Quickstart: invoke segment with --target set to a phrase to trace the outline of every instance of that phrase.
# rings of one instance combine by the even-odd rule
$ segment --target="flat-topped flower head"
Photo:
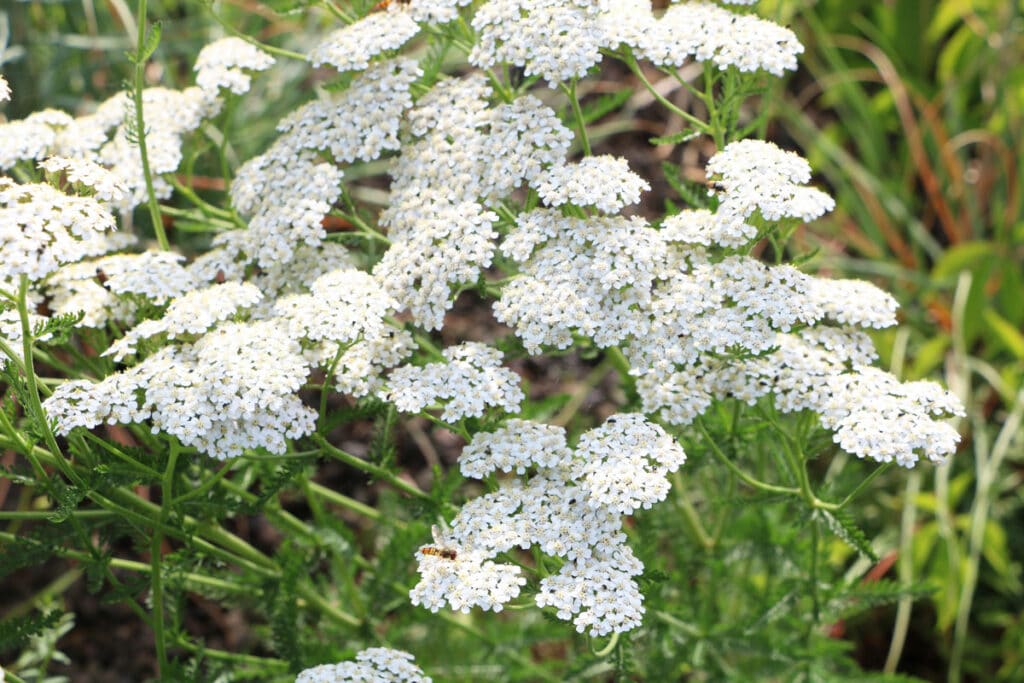
[[[589,337],[601,346],[612,346],[638,332],[644,319],[643,308],[649,300],[653,283],[667,256],[667,250],[658,230],[651,229],[642,219],[617,217],[566,218],[557,210],[539,209],[520,216],[518,225],[500,247],[507,256],[523,264],[521,271],[503,290],[500,300],[493,305],[496,319],[514,327],[529,353],[538,354],[544,344],[563,349],[571,345],[574,333]]]
[[[200,52],[193,68],[197,72],[196,84],[203,90],[214,96],[222,89],[226,89],[235,94],[240,95],[250,90],[251,78],[245,71],[263,71],[269,69],[275,62],[274,58],[254,45],[238,37],[226,37],[204,47]]]
[[[8,82],[3,75],[0,75],[0,102],[5,101],[9,101],[11,98],[11,89]]]
[[[61,264],[72,263],[102,252],[105,247],[101,236],[115,228],[115,220],[108,210],[94,198],[67,195],[47,184],[18,184],[9,178],[0,177],[0,278],[16,278],[22,274],[33,280],[38,280],[57,270]]]
[[[459,459],[459,467],[465,476],[482,479],[492,472],[501,471],[507,473],[525,474],[531,467],[556,468],[568,465],[572,459],[572,451],[566,446],[565,433],[561,427],[514,418],[508,420],[496,431],[478,433],[463,451]]]
[[[557,573],[542,579],[536,600],[539,607],[553,606],[559,619],[572,620],[578,633],[587,632],[594,637],[633,630],[641,625],[644,612],[643,597],[633,576],[640,574],[644,568],[628,546],[619,545],[609,552],[601,553],[584,561],[570,561],[565,563]]]
[[[232,182],[230,192],[235,208],[244,216],[250,216],[248,228],[251,235],[252,255],[261,266],[269,268],[292,259],[299,245],[316,245],[327,236],[322,221],[341,194],[342,171],[333,164],[319,161],[313,152],[297,150],[289,146],[290,140],[279,140],[267,153],[251,159],[240,168]]]
[[[144,297],[159,305],[163,305],[171,299],[195,288],[197,284],[191,275],[181,264],[184,260],[183,256],[172,252],[151,250],[138,254],[113,254],[94,261],[96,272],[104,279],[103,286],[118,295],[135,295]]]
[[[759,234],[757,228],[739,217],[713,213],[706,209],[688,209],[666,218],[662,224],[665,241],[707,247],[716,245],[727,247],[739,247],[747,244]]]
[[[410,131],[418,138],[403,145],[401,155],[392,167],[391,208],[382,215],[382,224],[391,224],[393,214],[401,215],[439,201],[455,204],[467,201],[480,201],[486,204],[503,198],[526,182],[537,186],[546,167],[563,162],[573,136],[553,110],[531,95],[523,95],[512,102],[490,107],[487,101],[490,89],[478,75],[460,79],[446,78],[410,112]],[[420,198],[429,193],[430,201]]]
[[[49,416],[56,421],[58,434],[67,435],[75,426],[93,427],[102,423],[148,423],[155,434],[162,431],[215,458],[224,459],[240,455],[247,449],[262,448],[279,456],[287,451],[288,441],[313,432],[317,413],[304,405],[297,393],[308,375],[309,366],[297,341],[275,320],[250,323],[223,323],[191,344],[165,347],[136,365],[94,384],[85,380],[61,384],[43,404]]]
[[[420,207],[406,214],[392,216],[392,245],[374,269],[374,275],[394,299],[410,312],[415,321],[428,329],[440,329],[443,325],[445,312],[454,304],[454,289],[458,284],[475,283],[483,270],[491,265],[498,233],[493,226],[499,217],[476,202],[449,204],[444,201]]]
[[[295,683],[431,683],[432,679],[426,675],[414,662],[414,657],[409,653],[388,648],[370,648],[357,653],[355,661],[321,665],[304,670],[298,674]]]
[[[604,34],[595,18],[600,4],[590,0],[490,0],[474,14],[472,25],[478,37],[469,57],[470,63],[483,69],[490,68],[499,63],[507,63],[522,67],[526,76],[539,75],[553,85],[585,76],[589,69],[601,61],[600,48],[605,46]]]
[[[869,458],[882,462],[895,462],[905,467],[912,467],[922,455],[934,463],[942,463],[955,452],[960,436],[950,424],[935,420],[942,417],[962,416],[966,413],[956,397],[933,382],[920,381],[903,383],[889,373],[877,368],[857,366],[852,373],[836,374],[829,378],[829,395],[820,408],[823,426],[835,431],[834,440],[846,451],[862,458]]]
[[[797,55],[803,52],[803,47],[791,30],[749,14],[738,14],[709,2],[684,2],[671,5],[659,19],[652,15],[649,3],[644,0],[615,0],[602,20],[608,35],[607,41],[610,46],[625,44],[633,48],[636,54],[658,66],[679,67],[689,61],[710,62],[722,70],[733,67],[743,72],[763,71],[778,76],[797,68]]]
[[[353,80],[349,87],[343,91],[307,103],[283,119],[278,126],[278,130],[287,134],[290,149],[299,149],[328,151],[337,162],[370,161],[377,158],[386,150],[397,150],[400,146],[398,135],[403,114],[412,106],[411,84],[423,74],[416,61],[409,59],[394,59],[375,64]]]
[[[685,452],[661,427],[649,422],[641,413],[612,415],[603,425],[584,434],[576,448],[578,461],[573,463],[573,477],[587,493],[587,504],[593,507],[604,507],[621,514],[631,514],[639,508],[649,509],[653,504],[664,500],[669,490],[668,474],[677,470],[686,460]]]
[[[436,610],[447,605],[495,607],[493,601],[499,585],[487,559],[516,548],[526,550],[535,545],[541,552],[565,559],[561,572],[542,580],[536,599],[538,606],[554,606],[560,619],[573,620],[580,632],[588,631],[593,635],[627,631],[639,626],[643,612],[642,597],[634,579],[644,568],[625,544],[626,536],[621,532],[622,516],[664,499],[669,487],[666,476],[685,461],[685,453],[663,430],[638,414],[612,416],[604,425],[583,434],[575,451],[567,447],[564,429],[525,420],[511,419],[493,433],[477,433],[464,451],[459,464],[466,476],[486,477],[497,471],[534,472],[525,482],[521,478],[502,479],[498,489],[465,503],[446,533],[435,535],[435,543],[418,551],[422,579],[413,592],[414,601]],[[519,576],[516,565],[495,565],[512,576]]]
[[[542,174],[537,184],[537,191],[548,206],[560,206],[567,203],[582,207],[594,207],[606,213],[614,213],[629,205],[639,203],[641,191],[650,190],[650,185],[642,178],[630,170],[626,160],[608,155],[587,156],[575,164],[554,164]]]
[[[274,311],[286,322],[292,334],[315,342],[326,341],[347,344],[362,338],[377,338],[382,334],[384,323],[383,318],[398,307],[398,302],[388,295],[379,282],[370,274],[354,269],[341,268],[318,277],[312,284],[310,293],[285,296],[277,300]]]
[[[310,63],[316,67],[328,64],[340,71],[358,71],[368,68],[371,59],[383,53],[398,49],[419,32],[419,26],[409,13],[400,11],[372,13],[361,19],[331,33],[311,50],[308,56]]]
[[[190,291],[172,301],[161,318],[142,322],[109,347],[102,355],[112,357],[116,361],[122,361],[126,356],[134,354],[139,341],[163,334],[169,339],[204,333],[218,323],[231,317],[240,310],[255,305],[263,297],[257,286],[247,283],[226,282],[201,289]]]
[[[86,187],[97,200],[117,203],[125,196],[127,189],[122,179],[107,169],[92,161],[86,159],[52,156],[41,162],[38,166],[50,174],[63,176],[77,191]]]
[[[720,199],[716,216],[720,220],[745,220],[757,211],[765,221],[776,221],[783,218],[798,218],[804,221],[814,220],[834,208],[834,200],[823,192],[806,186],[812,176],[809,164],[797,154],[783,150],[772,143],[759,140],[742,140],[729,144],[709,160],[705,170],[712,183],[713,191]]]
[[[814,278],[811,283],[810,296],[824,310],[824,317],[839,324],[879,329],[895,325],[898,305],[894,297],[870,282],[861,280]]]
[[[441,418],[447,422],[454,423],[465,417],[481,417],[487,407],[496,407],[510,413],[517,412],[524,395],[519,386],[520,377],[509,369],[501,366],[502,353],[482,343],[468,342],[443,350],[445,362],[431,363],[424,366],[406,365],[393,371],[388,380],[389,389],[381,394],[384,399],[393,402],[401,412],[416,413],[440,401],[445,402]]]

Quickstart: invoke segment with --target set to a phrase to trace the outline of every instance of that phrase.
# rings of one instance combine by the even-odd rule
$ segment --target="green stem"
[[[328,442],[320,434],[315,434],[311,437],[321,448],[327,454],[378,479],[384,480],[405,493],[424,500],[431,500],[429,495],[414,485],[401,479],[386,469],[366,461],[335,447]]]
[[[376,521],[382,519],[382,513],[372,507],[311,481],[307,482],[310,491],[330,502],[334,503]],[[388,521],[397,526],[401,527],[405,524],[397,520],[392,519]]]
[[[208,588],[215,594],[227,592],[238,595],[247,596],[258,596],[261,592],[258,587],[231,582],[226,580],[195,573],[184,572],[178,575],[183,581],[186,588],[191,587],[201,593],[200,587]],[[153,569],[150,564],[116,557],[104,558],[110,568],[145,574],[151,573]],[[82,562],[94,561],[94,557],[88,553],[58,546],[50,549],[58,556]],[[13,542],[21,538],[15,534],[0,531],[0,541]]]
[[[872,481],[892,468],[895,463],[887,462],[876,468],[849,494],[838,504],[837,509],[841,509],[858,497],[869,485]]]
[[[680,474],[677,470],[672,476],[673,488],[677,491],[676,500],[682,514],[683,527],[691,538],[706,550],[711,550],[715,545],[715,540],[708,534],[700,520],[699,514],[685,494],[685,488]]]
[[[226,476],[232,468],[236,461],[232,460],[224,464],[213,476],[209,478],[196,488],[171,500],[171,506],[175,507],[184,502],[200,497],[204,495]]]
[[[213,19],[232,35],[241,39],[272,55],[300,61],[308,61],[307,55],[281,48],[258,41],[247,34],[239,30],[230,23],[225,20],[212,10],[212,3],[204,3]]]
[[[692,125],[695,129],[704,134],[710,134],[711,130],[707,123],[695,116],[681,109],[668,99],[661,95],[650,81],[646,77],[636,60],[632,55],[628,55],[623,61],[630,69],[633,74],[640,80],[651,95],[660,103],[672,112],[679,116]]]
[[[778,425],[773,422],[776,431],[781,437],[780,442],[787,461],[799,485],[799,492],[811,508],[817,507],[818,500],[811,489],[806,464],[806,460],[793,439]]]
[[[146,30],[147,0],[138,0],[138,30],[136,50],[133,94],[135,113],[136,136],[144,178],[147,190],[147,203],[154,231],[161,250],[170,250],[170,245],[162,221],[159,204],[156,197],[148,155],[143,107],[143,92],[145,85],[144,79],[146,62],[144,55],[146,40]]]
[[[585,156],[592,156],[592,151],[587,132],[585,120],[582,112],[577,94],[577,80],[574,78],[567,87],[563,82],[560,87],[567,96],[570,102],[579,133],[581,142]]]
[[[702,421],[699,417],[694,423],[705,439],[713,455],[742,481],[753,488],[764,492],[791,495],[797,495],[801,493],[799,488],[779,486],[760,481],[742,470],[720,449]]]
[[[163,475],[161,490],[161,501],[159,517],[160,524],[154,528],[150,551],[151,556],[150,560],[153,570],[150,576],[153,607],[153,627],[157,658],[158,674],[166,673],[168,663],[167,658],[164,625],[164,608],[162,574],[162,554],[163,536],[161,529],[167,522],[173,504],[173,486],[176,463],[180,452],[180,445],[176,438],[170,441],[170,451],[167,465]]]
[[[54,514],[54,510],[36,510],[32,511],[0,511],[0,520],[50,520]],[[117,516],[115,512],[104,510],[76,510],[66,514],[81,519],[93,519]]]
[[[593,655],[599,658],[603,658],[609,655],[615,648],[618,644],[620,635],[618,631],[613,633],[607,645],[599,650],[592,650]]]
[[[55,456],[54,465],[74,484],[81,486],[82,481],[68,461],[64,458],[53,434],[40,398],[34,367],[33,352],[34,340],[30,326],[27,297],[28,291],[28,280],[26,275],[22,274],[19,279],[18,306],[22,335],[23,370],[26,379],[27,397],[32,414],[37,420],[47,446]],[[38,462],[33,462],[33,468],[37,475],[43,470]],[[27,458],[32,461],[32,449],[25,448]]]
[[[239,665],[260,667],[261,671],[273,670],[283,673],[288,670],[288,662],[278,659],[205,648],[190,642],[182,636],[176,639],[175,644],[185,650],[201,657],[219,661],[227,661]],[[233,671],[233,675],[238,676],[239,671]],[[236,680],[248,680],[248,678],[236,678]]]
[[[323,384],[321,388],[319,406],[319,414],[321,423],[326,417],[328,397],[331,381],[335,374],[341,358],[350,345],[339,343],[337,350],[325,373]]]
[[[190,187],[178,181],[176,177],[171,176],[170,180],[176,191],[187,198],[206,216],[214,216],[231,222],[232,225],[237,225],[238,216],[231,211],[220,208],[209,203],[204,200]]]
[[[315,607],[323,614],[327,616],[337,623],[348,626],[357,627],[363,624],[361,620],[341,610],[327,601],[318,591],[319,588],[309,583],[300,583],[297,587],[297,594],[302,598]]]
[[[486,72],[487,77],[495,91],[504,103],[511,103],[514,99],[512,94],[501,80],[491,69],[487,69]],[[466,49],[467,53],[470,49]]]

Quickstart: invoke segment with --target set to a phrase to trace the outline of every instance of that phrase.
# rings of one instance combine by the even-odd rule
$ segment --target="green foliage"
[[[1024,69],[1008,58],[1020,12],[998,2],[970,2],[973,22],[964,21],[966,4],[950,0],[883,2],[823,0],[815,3],[774,3],[808,45],[807,71],[796,84],[820,94],[811,116],[794,94],[764,92],[763,81],[733,72],[705,71],[705,95],[717,103],[714,125],[650,137],[651,145],[718,144],[764,129],[769,113],[781,112],[786,135],[805,148],[841,207],[815,229],[829,239],[779,233],[766,236],[788,262],[883,280],[902,302],[910,338],[877,333],[884,360],[913,380],[947,369],[971,402],[972,444],[921,493],[889,471],[864,492],[857,488],[874,470],[846,456],[807,415],[780,416],[769,400],[717,402],[695,427],[673,430],[689,455],[665,503],[632,516],[623,528],[646,570],[638,578],[648,610],[642,627],[616,641],[589,638],[524,596],[501,614],[434,614],[409,603],[418,547],[431,542],[430,527],[451,519],[461,503],[494,489],[498,479],[468,484],[455,465],[454,443],[498,425],[493,414],[442,428],[430,413],[413,427],[379,398],[340,399],[324,387],[316,433],[280,457],[257,451],[229,463],[214,462],[143,426],[81,428],[62,440],[35,407],[27,377],[11,362],[2,372],[2,448],[17,459],[0,474],[22,496],[5,498],[0,536],[0,578],[72,562],[86,574],[86,585],[162,641],[171,654],[159,672],[165,680],[292,680],[296,671],[378,645],[408,649],[436,681],[714,680],[915,681],[910,675],[862,670],[863,658],[837,626],[882,607],[932,606],[936,621],[923,627],[935,651],[980,680],[1016,681],[1024,673],[1019,496],[1012,484],[1022,461],[1014,436],[999,425],[1018,413],[1024,364],[1021,178],[1014,173],[1024,107]],[[247,6],[151,2],[151,26],[141,46],[123,38],[123,19],[78,3],[24,3],[12,12],[15,44],[3,69],[19,97],[4,110],[14,119],[46,105],[72,109],[105,99],[136,63],[149,63],[171,86],[189,83],[193,56],[223,26],[296,50],[341,20],[308,0],[270,0],[262,14]],[[544,354],[588,376],[542,395],[546,366],[532,362],[518,338],[504,335],[494,343],[531,379],[521,418],[569,425],[570,443],[601,418],[587,399],[593,392],[619,410],[640,410],[636,384],[616,355],[580,338],[571,349]],[[238,164],[266,148],[281,117],[314,94],[307,71],[287,67],[267,75],[247,100],[186,142],[184,174],[229,183]],[[101,378],[115,368],[98,354],[120,330],[74,331],[81,315],[61,315],[32,330],[69,377]],[[17,672],[45,672],[71,619],[57,609],[0,621],[0,652],[23,650]],[[222,188],[168,199],[183,251],[202,251],[206,233],[239,226]],[[420,38],[414,48],[423,74],[412,90],[418,97],[462,62],[469,29],[455,22],[445,31]],[[651,199],[669,212],[716,206],[706,187],[676,157],[645,159],[669,188]],[[377,162],[345,169],[364,194],[346,191],[333,214],[372,224],[385,183]],[[245,652],[209,648],[188,617],[197,611],[245,620]],[[614,91],[588,97],[581,108],[584,125],[629,115],[639,84],[622,82]],[[561,561],[512,549],[504,559],[522,566],[534,591]],[[495,70],[496,84],[521,93],[539,81],[514,67]],[[382,248],[355,230],[330,235],[375,262]],[[137,321],[160,318],[165,309],[139,297]],[[315,83],[327,93],[350,87],[351,75]],[[375,1],[338,4],[354,18],[373,10]],[[466,296],[500,290],[489,271]],[[420,365],[438,360],[425,346],[411,361]],[[167,342],[157,337],[140,345],[142,356]],[[515,223],[510,206],[502,206],[501,230]],[[753,94],[763,95],[755,112],[743,108]],[[525,209],[537,206],[536,194],[520,198]],[[316,405],[315,386],[304,389],[306,402]],[[163,590],[158,620],[151,596]],[[342,451],[354,439],[366,450]],[[900,516],[917,514],[902,532]],[[1007,86],[992,88],[996,72]]]
[[[54,627],[61,621],[64,615],[57,609],[46,613],[34,614],[19,617],[7,618],[0,622],[0,652],[9,653],[14,650],[21,649],[33,636],[37,636]]]

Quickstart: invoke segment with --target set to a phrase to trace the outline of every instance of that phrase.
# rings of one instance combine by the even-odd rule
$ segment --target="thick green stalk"
[[[136,50],[133,95],[135,114],[136,138],[139,149],[142,168],[147,190],[147,204],[153,227],[160,249],[169,251],[170,245],[163,224],[159,205],[154,188],[147,147],[143,107],[143,92],[145,85],[145,72],[146,60],[144,56],[146,41],[146,28],[147,0],[139,0],[137,12],[138,18],[138,30]]]
[[[741,480],[748,485],[758,490],[769,493],[776,493],[790,495],[799,495],[802,491],[797,488],[779,486],[760,481],[742,470],[720,449],[699,417],[694,423],[705,438],[705,442],[711,450],[713,456],[723,464]]]
[[[386,481],[396,488],[410,495],[425,500],[430,500],[430,495],[414,485],[401,479],[388,470],[350,454],[335,447],[328,442],[320,435],[314,433],[313,438],[325,453],[376,478]]]
[[[562,84],[562,89],[568,97],[571,106],[585,156],[592,156],[592,151],[587,132],[586,123],[581,108],[577,94],[577,82],[574,78],[568,86]]]
[[[167,671],[167,662],[164,626],[164,608],[162,574],[162,553],[163,535],[160,528],[167,523],[173,499],[173,483],[176,464],[181,447],[176,438],[170,441],[170,451],[167,466],[164,472],[161,489],[161,501],[159,518],[160,524],[154,528],[151,541],[150,560],[153,570],[150,576],[153,607],[153,626],[157,657],[158,675]]]

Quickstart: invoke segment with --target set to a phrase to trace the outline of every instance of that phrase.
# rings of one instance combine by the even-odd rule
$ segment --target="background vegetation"
[[[598,657],[584,638],[569,637],[565,623],[549,623],[538,614],[470,619],[412,609],[406,604],[411,558],[448,492],[441,471],[452,455],[443,435],[415,422],[399,430],[389,418],[374,432],[354,413],[345,435],[370,440],[387,466],[420,482],[435,477],[434,498],[412,507],[392,490],[336,465],[249,463],[245,486],[274,501],[274,528],[259,514],[234,516],[233,532],[271,553],[293,583],[315,565],[327,571],[336,590],[349,593],[367,642],[409,648],[435,680],[475,680],[514,672],[518,680],[610,679],[625,670],[637,681],[785,678],[795,662],[816,661],[832,652],[866,668],[932,680],[1024,681],[1024,501],[1021,417],[1024,412],[1024,227],[1021,163],[1024,139],[1024,3],[999,0],[826,0],[762,2],[760,12],[792,27],[807,48],[800,71],[760,98],[771,119],[767,137],[802,150],[837,200],[837,211],[800,232],[793,249],[818,252],[809,267],[832,274],[872,278],[901,300],[902,327],[876,337],[886,365],[905,379],[938,378],[968,405],[961,451],[949,467],[888,471],[861,500],[857,513],[875,561],[836,541],[829,562],[837,570],[870,562],[861,594],[834,595],[827,638],[808,639],[799,581],[786,573],[803,560],[777,555],[775,533],[801,534],[802,528],[768,500],[753,508],[707,483],[686,486],[691,497],[638,516],[636,538],[661,537],[687,507],[711,518],[739,514],[742,532],[727,554],[712,546],[639,547],[653,627],[631,645],[642,665]],[[105,578],[91,574],[89,558],[70,556],[29,572],[0,564],[0,612],[6,629],[41,630],[46,634],[0,654],[29,680],[62,675],[74,680],[140,680],[152,672],[148,629],[108,593],[95,593]],[[136,18],[122,0],[29,1],[0,7],[1,69],[16,95],[4,113],[15,119],[47,106],[73,111],[113,94],[130,77]],[[246,677],[246,662],[228,653],[253,652],[251,679],[264,680],[321,651],[325,662],[343,657],[330,624],[305,623],[277,582],[256,597],[269,620],[253,620],[246,598],[211,600],[183,591],[174,623],[202,641],[180,645],[194,655],[179,673],[183,680],[214,680],[219,674]],[[200,47],[233,28],[286,48],[327,25],[325,16],[289,12],[289,2],[150,0],[150,19],[164,20],[163,39],[147,74],[151,82],[179,88],[191,82],[190,65]],[[680,147],[646,145],[647,137],[667,134],[664,112],[638,86],[618,119],[607,123],[595,149],[627,156],[641,172],[667,163],[684,177],[695,164]],[[241,162],[264,148],[278,119],[310,95],[303,71],[277,68],[234,114],[231,155]],[[583,421],[601,414],[603,400],[616,391],[585,357],[574,367],[583,376],[553,408],[582,407]],[[0,540],[11,540],[35,504],[28,490],[0,478]],[[370,532],[367,517],[338,513],[318,487],[340,491],[354,500],[372,501],[385,521]],[[716,576],[737,572],[737,562],[751,568],[743,595],[716,593]],[[193,187],[214,199],[223,188],[218,172],[197,162]],[[136,534],[103,526],[125,555],[145,555],[149,546]],[[149,583],[120,566],[120,595],[137,595]],[[317,543],[304,545],[279,530],[283,516],[303,521],[291,533],[315,533]],[[658,211],[679,189],[664,184],[648,197],[645,210]],[[695,468],[685,474],[697,483],[705,476],[698,444],[686,444]],[[189,557],[172,555],[165,559],[187,588]],[[733,434],[734,447],[756,448],[757,434]],[[470,301],[459,307],[468,327],[481,324]],[[894,582],[918,587],[892,604]],[[821,477],[859,466],[824,462]],[[693,576],[689,586],[664,582],[667,574]],[[769,591],[763,576],[793,584]],[[323,635],[320,643],[297,637],[315,628]],[[617,82],[628,77],[609,68],[603,78]],[[715,629],[721,621],[744,624],[739,630]],[[728,415],[709,426],[727,432]],[[448,653],[469,652],[454,666]],[[813,675],[837,680],[835,670]],[[205,236],[186,237],[200,248]],[[346,562],[355,550],[365,561]],[[533,368],[537,384],[546,369]]]

